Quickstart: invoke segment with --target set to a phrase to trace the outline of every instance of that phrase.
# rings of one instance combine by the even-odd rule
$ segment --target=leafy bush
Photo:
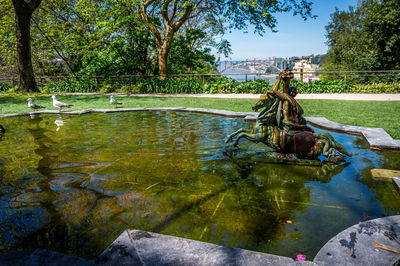
[[[4,92],[10,90],[11,88],[11,87],[8,83],[0,82],[0,92]]]
[[[86,79],[77,81],[73,80],[58,82],[53,82],[45,87],[45,92],[92,92],[99,91],[105,93],[115,92],[124,93],[144,93],[149,94],[156,93],[179,94],[186,93],[190,94],[205,93],[213,94],[216,93],[250,93],[257,94],[264,93],[271,89],[272,85],[269,80],[259,79],[244,82],[240,82],[228,77],[200,77],[172,77],[168,79],[161,79],[157,77],[149,77],[136,78],[132,80],[109,80],[103,81],[97,84],[92,80]],[[349,81],[345,82],[342,80],[318,80],[314,82],[307,83],[303,83],[297,80],[291,80],[291,85],[297,88],[298,93],[400,93],[400,83],[385,84],[381,83],[364,85],[355,85]],[[6,91],[10,89],[9,85],[5,83],[0,83],[0,91]]]
[[[202,93],[203,91],[202,86],[203,88],[202,80],[198,78],[172,78],[166,79],[154,78],[149,79],[144,79],[140,81],[138,86],[140,90],[140,93],[169,93],[173,94],[186,93],[196,94],[197,93]]]
[[[373,83],[375,84],[361,85],[356,85],[352,88],[351,92],[354,93],[400,93],[400,83],[393,83],[389,84],[379,83]]]
[[[205,84],[203,89],[203,93],[211,93],[209,94],[218,93],[229,93],[233,92],[238,89],[239,85],[240,87],[240,82],[237,81],[231,78],[223,77],[219,77],[221,78],[215,78],[210,80]]]
[[[269,90],[271,89],[271,85],[269,81],[270,80],[262,79],[255,79],[257,80],[249,81],[248,81],[240,83],[240,87],[234,92],[237,93],[251,93],[258,94],[265,93]]]
[[[81,93],[88,92],[93,92],[97,91],[96,85],[94,81],[92,80],[86,79],[84,80],[73,80],[57,82],[54,82],[47,85],[44,88],[46,92],[83,92]]]
[[[297,92],[300,93],[339,93],[350,92],[354,86],[351,82],[345,82],[342,80],[336,80],[330,81],[318,80],[314,82],[307,83],[303,83],[297,80],[292,80],[291,82],[291,86],[295,86],[297,88]]]

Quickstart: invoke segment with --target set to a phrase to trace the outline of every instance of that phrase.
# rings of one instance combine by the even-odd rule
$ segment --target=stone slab
[[[400,194],[400,177],[395,177],[392,179],[392,183],[397,192]]]
[[[350,134],[354,135],[363,136],[369,144],[370,148],[383,149],[400,149],[400,140],[394,140],[384,129],[380,128],[372,128],[346,125],[334,122],[331,121],[323,117],[306,117],[306,119],[310,124],[326,129],[342,133]]]
[[[372,178],[376,179],[377,180],[389,181],[389,182],[395,177],[399,177],[400,179],[400,170],[379,169],[376,168],[372,169],[371,170]]]
[[[206,266],[219,265],[317,265],[310,261],[296,261],[290,258],[236,248],[225,247],[209,243],[143,231],[137,230],[126,230],[101,254],[96,262],[102,265],[182,265],[202,265]]]
[[[318,253],[313,261],[319,265],[379,265],[383,266],[386,265],[391,266],[400,259],[400,254],[380,248],[374,246],[374,241],[395,249],[400,250],[400,215],[396,215],[363,222],[352,226],[341,232],[328,241]],[[392,239],[388,236],[394,237]]]

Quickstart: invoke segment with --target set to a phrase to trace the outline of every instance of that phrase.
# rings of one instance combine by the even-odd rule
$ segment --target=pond
[[[32,117],[19,117],[3,119],[0,123],[8,130],[0,140],[0,251],[33,248],[43,248],[92,259],[96,257],[126,229],[138,229],[235,247],[293,257],[302,252],[310,261],[329,239],[346,228],[359,222],[379,217],[400,214],[400,199],[391,183],[374,180],[369,171],[373,168],[399,169],[400,152],[371,151],[363,139],[343,134],[330,133],[354,155],[341,165],[307,166],[262,163],[263,144],[257,145],[241,140],[239,151],[232,153],[222,146],[225,136],[241,127],[251,128],[252,124],[240,118],[231,118],[200,114],[173,112],[126,112],[124,113],[73,115],[43,115]]]

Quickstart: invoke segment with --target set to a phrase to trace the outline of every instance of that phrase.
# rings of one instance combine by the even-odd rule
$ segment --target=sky
[[[357,5],[357,0],[313,0],[312,11],[313,15],[317,15],[317,19],[307,19],[305,22],[299,15],[295,16],[291,13],[282,13],[276,15],[277,21],[276,33],[271,32],[268,28],[263,36],[254,33],[250,26],[247,34],[242,31],[233,30],[223,37],[231,43],[232,53],[227,59],[222,54],[221,60],[263,59],[274,56],[278,57],[305,56],[313,54],[323,54],[327,52],[328,48],[326,44],[326,32],[325,27],[330,21],[330,14],[334,13],[336,7],[340,10],[348,10],[348,7]]]

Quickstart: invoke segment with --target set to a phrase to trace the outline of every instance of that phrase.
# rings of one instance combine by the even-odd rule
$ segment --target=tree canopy
[[[326,26],[329,51],[323,67],[327,70],[400,70],[400,36],[400,2],[397,0],[363,0],[355,7],[351,7],[346,11],[341,11],[337,10],[332,14],[330,23]]]
[[[211,52],[213,48],[219,53],[227,55],[231,52],[229,42],[222,37],[230,29],[247,30],[250,25],[254,26],[254,32],[262,35],[268,29],[275,31],[277,24],[275,14],[282,12],[290,12],[305,19],[313,17],[311,13],[311,2],[307,0],[248,0],[244,1],[220,0],[109,0],[102,1],[82,0],[64,1],[60,0],[47,0],[42,2],[39,8],[32,14],[29,27],[30,33],[32,62],[35,73],[46,76],[63,74],[75,76],[90,75],[115,75],[136,74],[141,75],[156,74],[167,76],[171,70],[173,74],[186,73],[207,73],[215,67],[216,58]],[[0,71],[17,68],[17,41],[15,15],[17,11],[10,0],[0,0]]]
[[[304,0],[278,0],[274,1],[266,0],[249,0],[245,1],[225,0],[140,0],[133,1],[125,0],[120,0],[121,4],[127,8],[133,14],[138,14],[140,19],[151,32],[154,39],[158,57],[158,67],[160,76],[168,76],[168,59],[175,34],[179,31],[184,24],[189,24],[193,20],[203,19],[201,25],[207,29],[216,29],[222,34],[226,28],[234,28],[242,30],[247,29],[249,25],[253,25],[256,33],[263,34],[267,28],[274,29],[277,22],[274,16],[277,12],[288,12],[293,11],[294,15],[299,14],[305,19],[312,17],[311,12],[311,2]]]

